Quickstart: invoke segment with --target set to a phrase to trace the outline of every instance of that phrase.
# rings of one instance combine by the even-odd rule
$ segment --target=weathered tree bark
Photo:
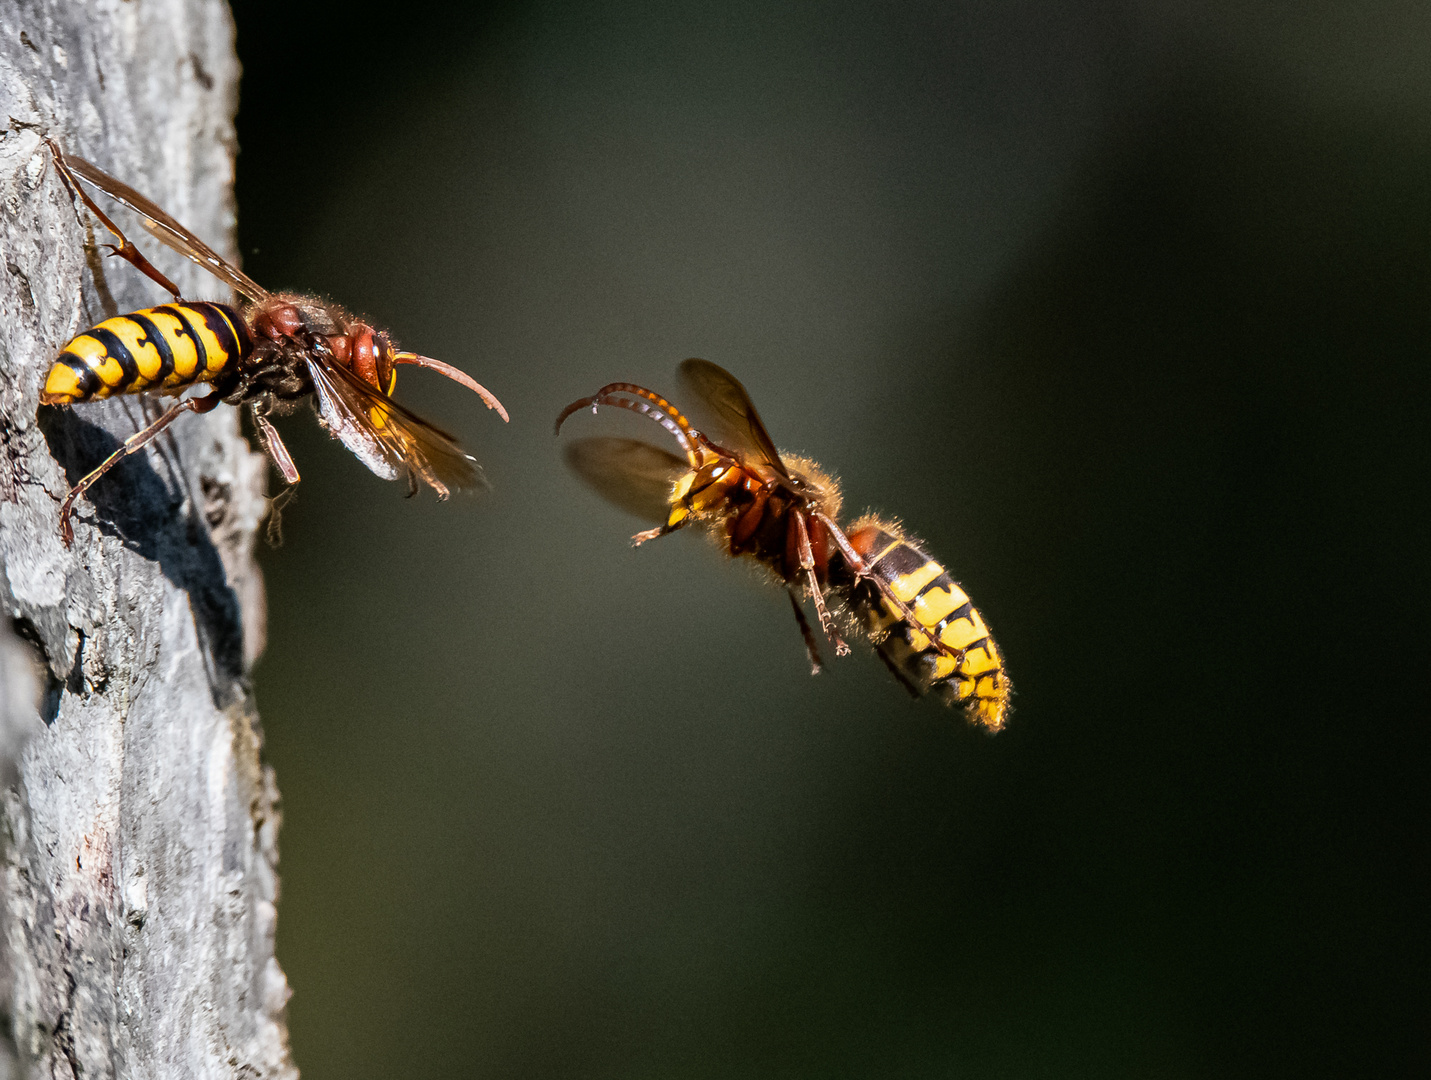
[[[63,410],[37,406],[45,369],[66,340],[107,316],[166,301],[149,281],[96,246],[111,239],[69,196],[40,137],[46,134],[143,191],[221,250],[233,250],[232,178],[237,74],[231,17],[222,0],[0,0],[0,578],[4,619],[42,653],[46,674],[35,735],[20,754],[17,779],[3,791],[0,977],[10,1054],[23,1072],[50,1077],[142,1077],[293,1076],[283,1019],[288,987],[274,957],[277,790],[260,757],[261,737],[245,673],[262,645],[262,584],[251,552],[263,508],[264,465],[240,436],[235,409],[185,416],[154,447],[110,472],[77,506],[74,549],[61,545],[56,514],[67,488],[143,422],[145,403],[133,396]],[[202,272],[152,242],[122,210],[114,217],[189,296],[220,298],[224,290]]]

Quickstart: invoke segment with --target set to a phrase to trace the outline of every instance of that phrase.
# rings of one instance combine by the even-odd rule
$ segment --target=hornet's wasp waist
[[[221,403],[247,406],[260,442],[288,486],[298,483],[299,473],[269,417],[289,413],[306,401],[314,402],[321,424],[381,478],[405,479],[412,494],[421,480],[443,500],[453,491],[478,487],[484,483],[479,465],[452,437],[393,401],[397,365],[410,364],[432,369],[475,392],[506,421],[507,413],[493,395],[458,368],[396,347],[388,335],[330,302],[310,296],[268,292],[146,197],[82,158],[65,154],[47,139],[57,171],[67,186],[119,241],[107,246],[172,295],[173,302],[110,318],[71,340],[51,365],[41,395],[42,403],[62,406],[146,390],[174,396],[195,385],[209,384],[209,395],[181,400],[132,437],[72,487],[60,509],[60,530],[66,545],[72,542],[71,512],[78,497],[124,457],[141,449],[184,412],[205,413]],[[214,275],[243,297],[243,306],[183,299],[177,287],[146,259],[90,198],[81,180],[138,213],[148,233]]]
[[[1005,725],[1011,690],[1001,656],[981,615],[941,565],[897,525],[869,515],[846,528],[840,525],[841,497],[838,484],[811,460],[779,453],[743,386],[724,368],[695,358],[679,366],[685,392],[709,411],[712,423],[701,431],[669,400],[635,383],[613,383],[568,406],[557,418],[557,431],[575,411],[611,406],[628,409],[655,421],[677,441],[682,457],[639,440],[602,437],[577,440],[566,448],[573,470],[610,501],[657,524],[632,538],[637,545],[694,523],[713,532],[729,556],[748,555],[767,568],[787,590],[815,673],[823,667],[817,644],[800,604],[802,594],[812,600],[823,631],[839,656],[850,651],[839,630],[866,635],[893,675],[915,696],[928,694],[962,707],[970,721],[993,732]]]

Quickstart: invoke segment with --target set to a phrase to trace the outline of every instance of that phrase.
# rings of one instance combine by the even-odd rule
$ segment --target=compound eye
[[[396,367],[394,360],[395,350],[385,333],[379,331],[374,334],[376,353],[376,371],[379,388],[386,394],[391,395],[395,389]]]

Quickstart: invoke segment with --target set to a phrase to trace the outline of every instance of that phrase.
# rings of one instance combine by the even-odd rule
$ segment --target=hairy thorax
[[[835,520],[842,501],[837,483],[809,459],[783,455],[789,477],[782,477],[770,465],[739,461],[732,455],[702,446],[700,464],[677,480],[672,495],[668,528],[692,521],[703,524],[730,555],[748,555],[766,566],[785,582],[795,578],[801,563],[797,545],[798,530],[792,527],[791,514],[803,515],[818,575],[823,581],[833,543],[817,513]]]

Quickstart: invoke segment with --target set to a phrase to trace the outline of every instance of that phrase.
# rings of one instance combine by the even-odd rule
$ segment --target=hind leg
[[[812,669],[811,675],[819,675],[823,669],[823,662],[819,652],[815,637],[802,609],[798,597],[793,589],[786,589],[805,644]]]
[[[205,397],[188,399],[175,405],[147,427],[131,436],[97,467],[85,476],[69,491],[60,508],[60,532],[65,547],[71,547],[73,540],[73,531],[70,519],[75,501],[108,471],[126,457],[142,449],[151,442],[170,424],[185,412],[206,413],[222,402],[220,396],[215,393]]]

